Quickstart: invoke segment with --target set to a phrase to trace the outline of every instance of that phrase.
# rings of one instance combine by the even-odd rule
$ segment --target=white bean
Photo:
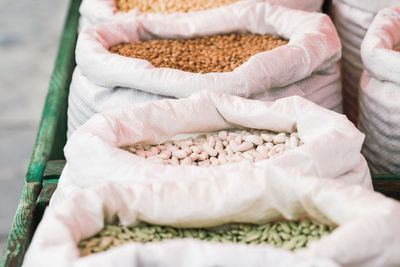
[[[275,135],[268,133],[263,133],[265,134],[261,134],[261,138],[266,142],[272,142],[273,138]]]
[[[122,148],[135,154],[139,157],[146,158],[154,162],[176,166],[181,165],[208,166],[213,165],[213,166],[225,164],[231,162],[238,162],[243,160],[247,160],[253,162],[271,158],[288,150],[299,146],[303,144],[297,133],[274,133],[263,130],[249,129],[249,130],[223,131],[210,134],[200,134],[194,139],[190,137],[182,140],[168,141],[158,145],[140,144],[136,144]]]
[[[190,157],[192,161],[197,161],[195,160],[199,159],[199,154],[194,152],[188,156]]]
[[[187,157],[187,153],[183,150],[176,150],[172,152],[172,155],[177,158],[179,159],[183,159],[183,158]]]
[[[187,158],[182,159],[180,162],[181,165],[192,165],[192,161],[190,157],[185,157]]]
[[[190,148],[193,152],[194,153],[198,153],[199,155],[202,151],[202,150],[200,146],[193,146],[195,145],[191,146]]]
[[[260,145],[263,144],[263,140],[260,136],[252,135],[248,135],[244,137],[244,140],[247,142],[252,143],[256,145]]]
[[[291,135],[289,141],[290,139],[289,143],[289,147],[292,148],[296,148],[298,145],[298,140],[295,135]]]
[[[217,156],[218,152],[213,148],[211,147],[209,143],[205,143],[204,142],[203,147],[204,152],[205,152],[209,155],[213,157]]]
[[[217,141],[219,142],[216,142],[215,146],[215,150],[219,153],[222,153],[224,151],[224,147],[221,141]]]
[[[242,137],[243,136],[239,135],[235,138],[235,142],[239,145],[242,143]]]
[[[181,148],[181,149],[185,151],[187,155],[189,155],[193,152],[191,148],[188,146],[184,144]]]
[[[243,142],[243,143],[237,146],[237,151],[241,152],[246,151],[252,148],[253,146],[253,144],[248,142]]]
[[[229,143],[229,147],[232,152],[238,152],[238,145],[235,140],[231,140]]]
[[[207,142],[211,148],[214,148],[215,146],[215,138],[213,136],[209,136],[207,139]],[[203,147],[204,149],[204,145],[203,143]]]
[[[280,133],[274,137],[273,140],[274,143],[277,144],[285,143],[285,142],[288,138],[285,133]]]
[[[209,167],[211,164],[209,159],[205,160],[200,162],[198,162],[198,166],[201,167]]]
[[[226,140],[227,136],[227,132],[225,131],[221,131],[218,133],[218,137],[222,140]]]
[[[161,159],[170,159],[172,154],[169,150],[164,150],[157,156]]]
[[[203,161],[208,159],[209,157],[209,155],[205,152],[201,152],[201,153],[198,158],[198,160]]]
[[[171,165],[176,166],[180,165],[179,164],[179,160],[175,157],[172,157],[169,161]]]

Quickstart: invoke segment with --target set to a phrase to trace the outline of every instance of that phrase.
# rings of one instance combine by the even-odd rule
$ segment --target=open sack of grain
[[[331,0],[330,14],[335,25],[341,40],[343,49],[342,62],[342,77],[343,99],[343,110],[350,120],[357,125],[359,109],[358,104],[358,91],[360,78],[363,68],[360,53],[360,46],[369,26],[373,20],[378,11],[385,7],[388,7],[400,2],[397,0]]]
[[[161,0],[84,0],[80,7],[80,27],[81,29],[89,25],[113,21],[123,20],[132,18],[145,17],[154,17],[167,20],[173,18],[184,18],[194,12],[200,12],[204,10],[213,9],[229,5],[235,5],[240,6],[244,2],[261,2],[265,1],[272,4],[283,5],[294,9],[298,9],[308,11],[320,11],[323,0],[167,0],[169,1]]]
[[[332,178],[359,185],[372,189],[371,179],[366,161],[360,153],[364,136],[345,116],[321,107],[303,98],[295,96],[269,102],[246,99],[239,97],[206,90],[184,99],[162,100],[132,105],[98,114],[77,130],[69,139],[64,150],[67,162],[51,201],[58,201],[83,188],[109,181],[148,183],[154,180],[172,180],[197,179],[205,177],[217,177],[263,176],[273,166],[284,168],[291,167],[303,173],[321,177]],[[186,139],[180,142],[166,142],[172,139],[181,140],[179,134],[214,133],[200,138]],[[241,131],[231,133],[235,129]]]
[[[77,67],[74,74],[69,95],[68,126],[68,135],[96,113],[115,107],[168,97],[183,98],[202,90],[209,89],[253,99],[273,100],[292,95],[299,95],[327,108],[340,112],[341,108],[340,75],[337,63],[340,57],[341,45],[335,29],[328,16],[318,13],[310,13],[264,3],[245,3],[240,8],[234,5],[198,13],[192,13],[189,19],[176,20],[141,19],[96,26],[89,28],[80,34],[77,45],[76,54]],[[290,41],[285,45],[286,41],[266,34],[277,35]],[[133,44],[118,46],[122,43]],[[170,39],[169,41],[152,39]]]
[[[220,177],[210,176],[194,179],[180,179],[172,181],[155,181],[149,184],[122,184],[111,182],[78,192],[67,200],[47,208],[43,218],[37,229],[24,259],[24,266],[203,266],[263,266],[280,267],[305,266],[380,267],[399,266],[400,260],[400,203],[357,185],[349,185],[340,181],[304,175],[290,168],[282,169],[275,165],[257,175],[239,175],[235,172]],[[137,224],[142,221],[157,226],[143,226]],[[290,221],[274,223],[285,219]],[[214,230],[209,227],[220,227]]]
[[[366,135],[363,152],[373,173],[400,173],[400,54],[399,50],[400,40],[400,5],[395,7],[384,9],[378,13],[367,33],[361,47],[361,53],[364,66],[364,70],[360,84],[360,128]]]

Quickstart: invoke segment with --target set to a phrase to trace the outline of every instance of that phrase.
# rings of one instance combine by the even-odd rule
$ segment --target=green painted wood
[[[58,179],[51,179],[49,180],[44,180],[42,184],[42,188],[36,202],[36,207],[34,219],[34,229],[36,230],[37,225],[38,225],[42,218],[45,210],[49,204],[51,196],[52,196],[57,187],[58,181]]]
[[[20,266],[22,263],[24,254],[29,244],[35,229],[34,216],[36,205],[36,201],[42,186],[41,183],[25,183],[21,193],[21,195],[14,218],[10,233],[9,234],[5,249],[0,264],[1,267]]]
[[[75,64],[74,54],[77,36],[77,30],[79,15],[78,11],[81,0],[71,0],[64,26],[63,33],[61,37],[56,60],[53,72],[51,78],[44,108],[43,110],[38,132],[27,172],[25,178],[25,182],[41,182],[45,166],[49,159],[63,159],[63,147],[66,141],[67,115],[67,109],[69,86]]]
[[[44,172],[43,177],[43,181],[51,179],[58,179],[66,163],[66,161],[64,160],[51,160],[47,162]]]

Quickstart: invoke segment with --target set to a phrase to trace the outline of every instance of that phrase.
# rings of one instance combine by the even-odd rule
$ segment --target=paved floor
[[[21,188],[23,184],[23,180],[32,149],[46,93],[50,75],[52,70],[63,22],[68,4],[68,0],[60,0],[56,1],[50,0],[0,0],[0,204],[0,255],[2,254],[4,246],[18,201]]]

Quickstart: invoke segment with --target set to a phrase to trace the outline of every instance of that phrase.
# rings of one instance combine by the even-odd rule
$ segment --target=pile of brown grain
[[[221,72],[229,72],[244,63],[252,56],[258,53],[274,49],[275,48],[287,44],[287,41],[269,34],[260,35],[252,34],[244,34],[230,33],[232,34],[210,36],[185,40],[154,40],[133,42],[128,44],[122,44],[111,47],[109,52],[128,57],[143,59],[148,61],[157,68],[172,68],[184,71],[198,73]]]
[[[164,13],[183,12],[196,11],[210,9],[219,7],[230,4],[239,0],[175,0],[116,0],[116,4],[117,10],[123,12],[127,12],[132,9],[137,9],[142,12],[157,13]]]

